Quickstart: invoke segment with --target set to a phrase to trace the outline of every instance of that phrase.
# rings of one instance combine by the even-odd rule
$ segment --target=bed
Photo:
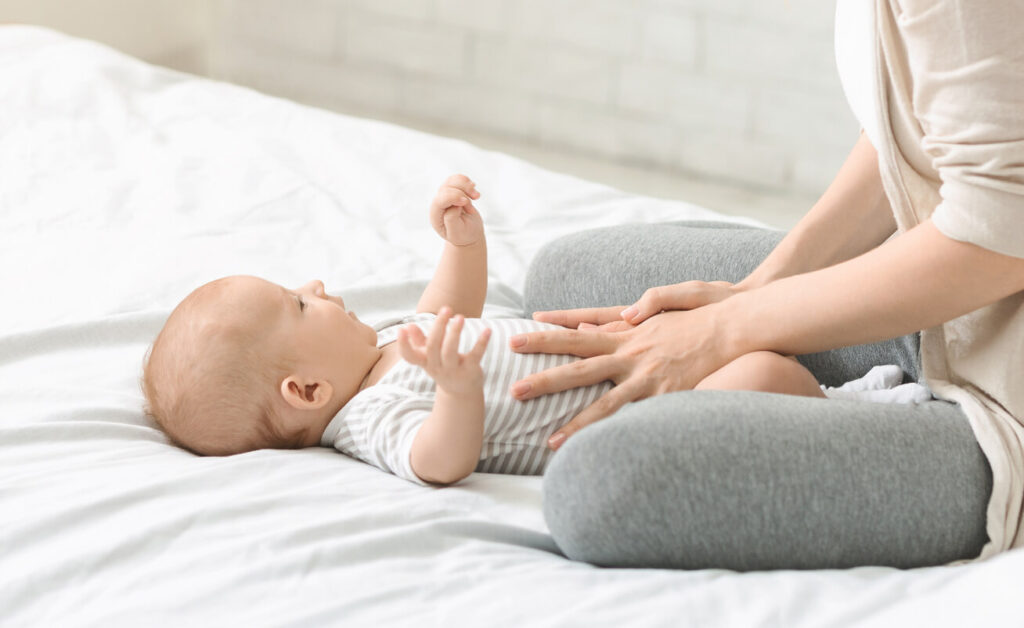
[[[541,478],[475,474],[452,488],[419,487],[328,450],[262,451],[224,458],[199,458],[172,446],[144,416],[138,381],[143,354],[174,305],[195,286],[224,274],[254,274],[291,286],[319,277],[367,321],[412,310],[442,248],[426,221],[426,205],[443,177],[461,171],[477,180],[491,249],[487,316],[518,316],[527,262],[545,242],[584,227],[684,219],[741,221],[693,205],[641,197],[553,172],[456,140],[314,109],[234,86],[153,67],[97,44],[36,27],[1,26],[0,42],[0,478],[0,626],[296,625],[453,626],[668,626],[1021,625],[1024,550],[1007,553],[982,563],[906,571],[873,567],[839,571],[753,573],[600,569],[562,557],[541,518]]]

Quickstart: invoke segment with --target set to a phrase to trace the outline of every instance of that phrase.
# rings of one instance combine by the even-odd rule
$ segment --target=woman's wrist
[[[756,270],[742,280],[734,284],[732,288],[735,294],[752,290],[763,286],[771,281],[771,279],[765,276],[765,273],[757,273]]]
[[[844,346],[874,342],[935,326],[1024,290],[1024,260],[1003,255],[943,236],[928,220],[891,241],[854,259],[820,270],[779,279],[760,288],[742,292],[716,305],[723,350],[731,354],[767,350],[790,355],[812,353]]]
[[[722,366],[748,353],[758,350],[756,346],[757,340],[751,332],[753,328],[746,315],[750,309],[745,306],[746,298],[748,293],[746,289],[739,289],[734,296],[717,303],[707,306],[708,311],[715,326],[715,332]]]

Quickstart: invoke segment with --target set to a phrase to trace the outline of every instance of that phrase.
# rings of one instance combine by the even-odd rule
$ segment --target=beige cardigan
[[[901,233],[929,218],[946,236],[1015,257],[1024,257],[1024,0],[973,1],[965,0],[875,0],[874,108],[867,117],[872,119],[882,179]],[[987,512],[987,529],[990,539],[979,558],[1024,545],[1022,510],[1024,485],[1024,291],[922,333],[921,343],[923,371],[934,396],[961,404],[993,471],[993,490]]]

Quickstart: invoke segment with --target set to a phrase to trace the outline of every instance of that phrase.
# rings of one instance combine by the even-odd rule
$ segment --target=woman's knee
[[[611,453],[605,450],[608,442],[600,433],[599,426],[592,426],[577,433],[559,449],[546,470],[543,479],[543,509],[546,522],[557,545],[569,559],[604,565],[603,554],[615,544],[609,521],[613,521],[618,491],[615,485],[602,487],[608,467],[601,462]]]
[[[642,550],[643,535],[651,533],[637,519],[638,500],[643,501],[656,493],[657,478],[650,475],[664,470],[649,469],[644,459],[644,447],[638,441],[651,434],[634,432],[642,427],[621,413],[578,432],[564,444],[553,458],[544,475],[543,494],[544,515],[554,540],[568,558],[606,566],[625,566],[624,562],[639,559],[641,563],[654,559]]]
[[[810,371],[793,358],[769,351],[758,351],[746,354],[727,364],[699,382],[695,389],[700,390],[743,390],[820,397],[824,396],[817,381]]]
[[[586,231],[561,237],[545,244],[532,259],[527,271],[524,287],[524,308],[527,318],[537,311],[556,309],[566,309],[578,306],[581,300],[576,291],[590,287],[584,280],[586,269],[580,265],[582,259],[586,259],[589,238]]]
[[[670,403],[669,397],[677,397],[678,393],[629,404],[614,416],[582,430],[569,439],[552,460],[544,476],[543,505],[545,518],[557,546],[570,558],[604,566],[665,566],[686,564],[678,555],[688,553],[690,535],[704,528],[688,512],[691,507],[703,501],[698,495],[704,487],[691,463],[707,458],[699,452],[716,438],[708,424],[701,420],[700,404]],[[685,521],[695,525],[678,529]],[[666,553],[668,538],[673,549]]]

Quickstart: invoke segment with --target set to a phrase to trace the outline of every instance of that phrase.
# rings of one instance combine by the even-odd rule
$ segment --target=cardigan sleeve
[[[922,149],[929,155],[941,181],[941,201],[931,216],[935,226],[949,237],[1007,255],[1024,258],[1024,44],[1024,0],[1003,0],[999,2],[978,2],[971,0],[898,0],[898,22],[913,83],[913,106],[923,134]]]

